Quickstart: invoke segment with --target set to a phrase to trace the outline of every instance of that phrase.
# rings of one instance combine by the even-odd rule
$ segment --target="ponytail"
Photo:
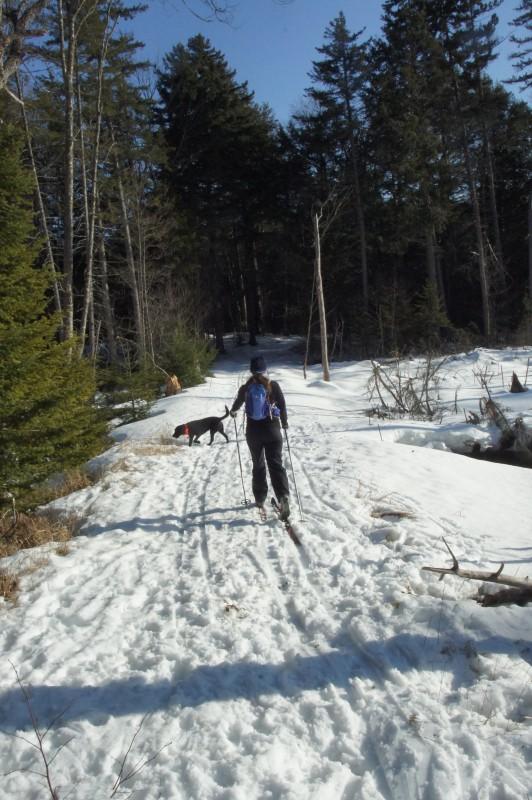
[[[244,386],[249,387],[253,382],[262,384],[265,388],[268,395],[271,395],[271,383],[268,377],[263,374],[257,373],[253,373]]]

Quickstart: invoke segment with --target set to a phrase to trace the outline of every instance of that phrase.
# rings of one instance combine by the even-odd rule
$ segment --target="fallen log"
[[[429,571],[440,575],[441,581],[447,573],[466,579],[493,583],[513,587],[493,594],[479,596],[476,601],[484,606],[491,606],[505,604],[512,604],[525,605],[532,600],[532,585],[527,578],[523,579],[503,574],[504,563],[494,572],[475,570],[469,570],[460,568],[458,561],[446,540],[442,537],[445,545],[451,556],[453,563],[452,567],[441,567],[423,566],[422,570]]]

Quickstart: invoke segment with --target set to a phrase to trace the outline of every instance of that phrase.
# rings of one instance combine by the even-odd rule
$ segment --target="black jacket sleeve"
[[[240,388],[230,410],[231,413],[237,411],[242,406],[245,401],[247,386],[243,384]]]
[[[288,422],[286,404],[285,398],[280,386],[277,382],[273,381],[271,382],[272,396],[273,399],[280,411],[281,426],[284,428],[288,427]]]

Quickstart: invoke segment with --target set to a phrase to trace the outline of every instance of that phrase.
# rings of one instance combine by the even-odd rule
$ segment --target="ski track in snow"
[[[234,423],[228,419],[229,446],[217,435],[212,447],[163,444],[177,420],[204,416],[230,401],[247,375],[241,366],[251,349],[239,348],[203,386],[161,403],[162,414],[124,429],[126,438],[103,461],[103,475],[95,485],[55,504],[86,516],[86,523],[64,559],[48,548],[48,563],[23,581],[24,591],[17,609],[1,608],[0,719],[1,795],[14,800],[43,798],[43,781],[27,770],[35,768],[34,735],[12,665],[31,689],[31,705],[44,729],[57,717],[45,740],[50,756],[63,745],[50,768],[61,797],[90,800],[108,797],[129,746],[128,766],[154,758],[124,786],[135,800],[455,800],[511,800],[528,797],[531,773],[532,647],[525,623],[527,609],[483,609],[471,602],[472,584],[450,577],[441,583],[419,567],[448,562],[440,538],[450,541],[459,558],[491,563],[514,554],[525,571],[532,563],[532,547],[511,532],[532,524],[532,511],[521,506],[497,548],[497,533],[486,538],[490,518],[508,517],[496,493],[503,484],[508,509],[516,506],[527,484],[526,472],[392,443],[400,426],[369,430],[364,416],[366,365],[337,365],[331,387],[315,379],[304,382],[287,349],[290,341],[264,342],[269,363],[280,362],[278,378],[288,398],[292,458],[304,514],[300,521],[296,494],[292,493],[292,520],[303,545],[297,549],[271,510],[262,522],[255,508],[243,505]],[[476,353],[449,370],[451,387],[469,380]],[[241,423],[237,430],[249,498],[250,464]],[[480,508],[476,525],[470,511],[477,490]],[[478,487],[480,472],[490,491],[484,496]]]

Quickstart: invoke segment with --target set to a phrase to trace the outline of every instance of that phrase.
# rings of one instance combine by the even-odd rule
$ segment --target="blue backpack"
[[[257,421],[279,416],[280,412],[274,403],[269,402],[267,391],[263,384],[254,382],[249,386],[246,395],[245,408],[247,417]]]

